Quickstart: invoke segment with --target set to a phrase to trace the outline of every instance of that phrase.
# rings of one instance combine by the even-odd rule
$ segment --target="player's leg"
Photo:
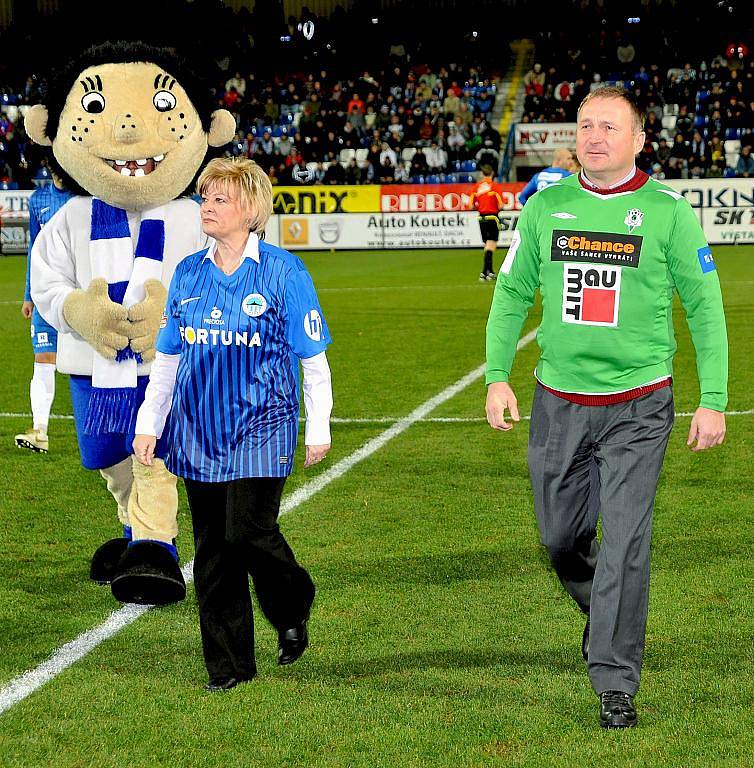
[[[658,479],[674,418],[672,390],[666,387],[626,403],[599,409],[601,422],[596,451],[601,486],[602,542],[597,562],[592,592],[589,675],[596,692],[617,691],[633,696],[638,688],[644,647],[650,572],[650,548],[653,508]]]
[[[485,278],[492,281],[495,277],[495,273],[493,265],[493,259],[497,244],[497,239],[489,239],[485,242],[484,265]]]
[[[480,218],[479,223],[481,237],[484,243],[483,264],[482,270],[479,277],[480,281],[487,281],[495,279],[495,274],[493,266],[493,256],[495,251],[500,230],[500,224],[498,218],[490,215]]]
[[[25,448],[35,452],[47,453],[49,449],[48,427],[52,403],[55,395],[55,383],[57,331],[43,319],[35,307],[32,314],[31,331],[32,344],[35,359],[34,368],[29,390],[33,421],[32,427],[24,433],[15,436],[16,445],[21,448]]]
[[[260,607],[268,620],[279,631],[279,663],[286,664],[293,662],[302,654],[308,643],[306,624],[315,593],[315,587],[309,574],[297,561],[278,524],[279,508],[285,478],[270,477],[240,479],[231,484],[228,494],[229,511],[226,536],[230,545],[236,548],[243,558],[252,577]]]
[[[186,479],[185,484],[192,520],[195,546],[194,573],[195,587],[199,609],[201,637],[205,663],[213,691],[233,686],[230,681],[238,682],[253,678],[255,674],[253,612],[246,566],[237,549],[229,543],[227,530],[230,513],[228,502],[228,490],[232,483],[223,482],[209,483]]]
[[[528,456],[537,519],[541,540],[547,549],[553,568],[565,589],[585,615],[589,615],[594,570],[599,549],[596,540],[598,509],[594,484],[597,477],[587,407],[578,405],[558,397],[537,386],[532,407]]]

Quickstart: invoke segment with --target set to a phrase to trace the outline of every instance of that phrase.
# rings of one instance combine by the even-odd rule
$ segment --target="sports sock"
[[[493,251],[485,248],[484,255],[484,267],[483,271],[486,273],[493,271]]]
[[[55,393],[55,364],[49,363],[35,363],[33,376],[30,383],[30,396],[33,418],[34,429],[40,429],[46,432],[48,427],[50,412]]]

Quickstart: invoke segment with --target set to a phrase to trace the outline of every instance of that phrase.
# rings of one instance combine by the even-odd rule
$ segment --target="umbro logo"
[[[574,219],[578,218],[574,215],[566,212],[557,212],[550,215],[555,218],[564,219]]]

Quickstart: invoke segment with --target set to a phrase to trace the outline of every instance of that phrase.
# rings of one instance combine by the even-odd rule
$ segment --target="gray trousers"
[[[648,604],[651,529],[654,500],[659,476],[674,417],[672,387],[665,387],[628,402],[604,406],[581,406],[558,397],[537,385],[532,410],[528,456],[539,533],[559,580],[591,622],[588,673],[595,691],[618,690],[634,695],[638,689],[644,645]],[[596,540],[598,516],[602,517],[602,544]]]

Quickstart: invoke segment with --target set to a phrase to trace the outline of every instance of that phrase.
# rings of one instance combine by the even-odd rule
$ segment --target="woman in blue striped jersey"
[[[181,261],[171,283],[148,389],[137,419],[134,453],[147,466],[170,413],[166,467],[184,479],[192,517],[196,550],[194,570],[204,656],[209,676],[208,691],[227,690],[255,676],[253,621],[248,575],[252,578],[262,612],[278,631],[280,665],[297,660],[308,645],[307,622],[315,591],[310,575],[297,562],[277,523],[284,482],[291,471],[298,430],[300,360],[306,411],[305,468],[324,460],[330,448],[331,379],[325,349],[331,338],[311,279],[301,259],[260,239],[272,210],[272,185],[260,167],[248,159],[212,159],[198,179],[203,230],[212,238],[209,247]]]

